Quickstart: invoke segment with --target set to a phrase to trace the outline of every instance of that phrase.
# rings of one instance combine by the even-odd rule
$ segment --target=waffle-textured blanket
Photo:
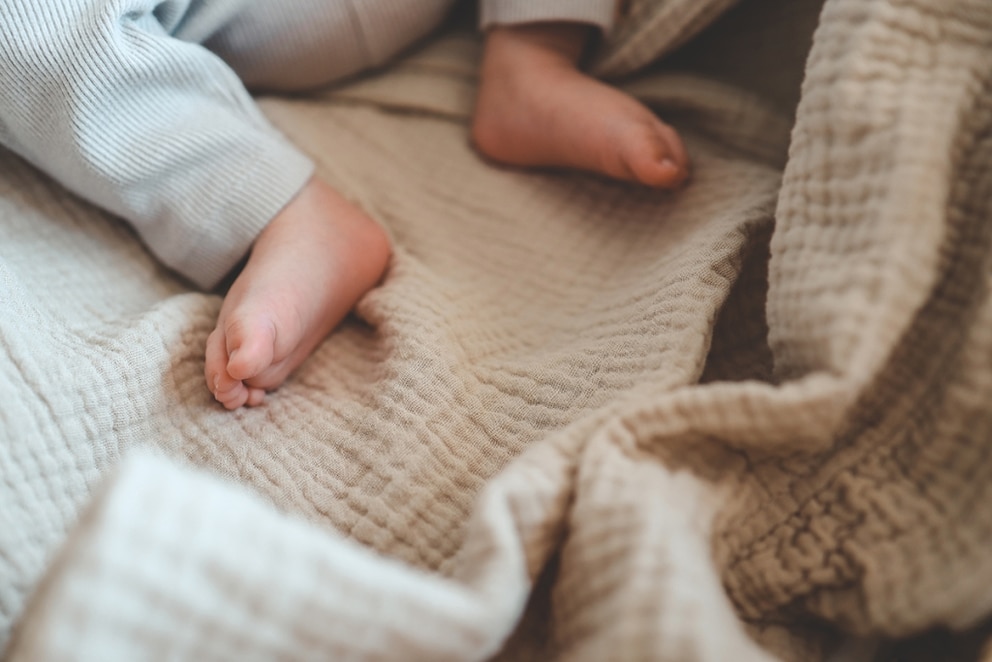
[[[694,179],[685,190],[670,195],[572,173],[518,171],[488,165],[469,148],[467,132],[479,43],[472,31],[448,31],[386,71],[316,97],[262,101],[271,119],[315,157],[324,176],[390,229],[397,249],[387,279],[263,407],[231,413],[214,404],[201,378],[203,348],[221,299],[197,292],[154,263],[127,227],[73,198],[10,154],[0,154],[0,640],[8,660],[526,659],[720,661],[824,659],[837,632],[897,639],[936,627],[959,631],[979,625],[992,609],[992,18],[989,0],[796,0],[637,0],[592,66],[618,77],[683,130],[694,159]]]

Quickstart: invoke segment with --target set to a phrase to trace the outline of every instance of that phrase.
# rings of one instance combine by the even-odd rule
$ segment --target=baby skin
[[[388,237],[379,225],[316,177],[264,229],[252,247],[248,260],[228,292],[206,347],[205,379],[216,400],[228,409],[261,405],[267,392],[278,388],[367,292],[380,282],[391,253]],[[633,98],[582,73],[577,65],[592,29],[578,24],[546,23],[492,29],[488,34],[472,131],[473,143],[482,154],[497,162],[516,166],[573,168],[658,188],[677,188],[687,179],[689,160],[678,134]]]

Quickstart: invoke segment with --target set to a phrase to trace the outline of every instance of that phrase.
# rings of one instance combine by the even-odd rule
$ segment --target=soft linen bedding
[[[77,200],[12,155],[0,153],[0,642],[8,660],[488,659],[823,660],[840,633],[893,640],[947,627],[943,651],[973,650],[992,607],[992,481],[992,6],[985,0],[747,0],[732,10],[721,0],[637,0],[594,64],[677,123],[694,155],[694,181],[678,194],[659,193],[576,174],[502,169],[483,162],[466,143],[479,41],[470,30],[450,29],[386,71],[316,97],[262,101],[271,120],[315,157],[324,176],[388,228],[397,248],[387,279],[264,407],[230,413],[217,407],[202,383],[202,353],[221,299],[195,291],[156,264],[124,225]]]

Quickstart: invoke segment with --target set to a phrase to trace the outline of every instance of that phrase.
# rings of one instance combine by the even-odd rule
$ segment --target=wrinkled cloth
[[[489,165],[466,140],[480,41],[471,31],[450,31],[383,73],[312,98],[263,100],[265,115],[311,157],[324,177],[391,230],[397,250],[385,281],[264,406],[230,413],[213,403],[202,379],[203,347],[221,298],[194,292],[151,258],[127,227],[81,202],[10,154],[0,156],[0,628],[6,659],[481,659],[824,660],[841,633],[867,640],[907,637],[937,627],[964,632],[989,617],[992,433],[992,4],[972,0],[752,0],[729,10],[720,0],[636,1],[590,66],[611,75],[680,128],[694,159],[693,181],[680,193],[656,192],[575,173],[529,172]]]

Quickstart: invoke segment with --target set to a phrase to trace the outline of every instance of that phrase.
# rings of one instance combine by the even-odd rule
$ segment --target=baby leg
[[[213,287],[250,251],[248,262],[225,301],[219,326],[209,340],[206,374],[211,391],[228,408],[259,403],[265,389],[277,387],[382,274],[390,251],[385,234],[376,224],[312,176],[312,164],[266,122],[233,69],[203,46],[174,37],[176,29],[216,34],[203,26],[232,19],[252,0],[219,0],[209,3],[149,0],[4,1],[0,6],[0,77],[16,94],[0,95],[0,142],[39,166],[76,193],[131,222],[151,250],[166,264],[205,288]]]
[[[230,64],[250,90],[273,91],[299,91],[313,89],[381,65],[441,24],[455,0],[281,0],[277,1],[239,0],[243,6],[229,16],[219,15],[216,10],[217,0],[211,0],[206,11],[211,15],[195,21],[185,20],[173,34],[178,38],[202,43]]]
[[[576,168],[660,188],[673,188],[683,184],[689,173],[689,161],[683,144],[676,132],[637,100],[581,72],[576,65],[594,28],[584,23],[537,22],[493,27],[488,33],[472,133],[477,149],[496,161],[520,166],[555,166]],[[555,3],[534,1],[523,18],[528,20],[541,16],[539,9]],[[604,6],[604,0],[591,0],[578,6]],[[575,10],[562,4],[563,13]],[[488,0],[495,7],[498,0]]]

